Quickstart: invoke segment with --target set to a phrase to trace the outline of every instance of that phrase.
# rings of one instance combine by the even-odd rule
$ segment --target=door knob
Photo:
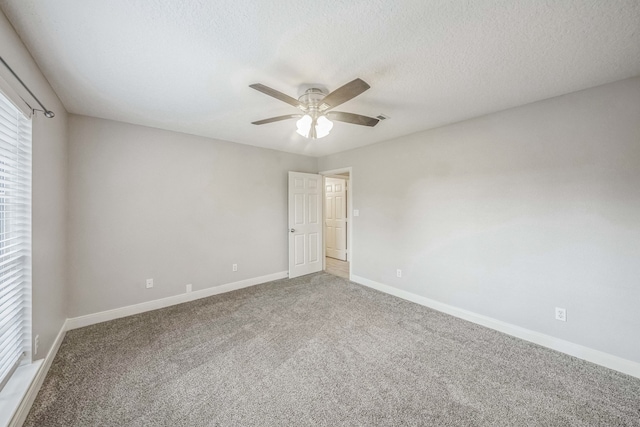
[[[295,229],[291,228],[293,229],[290,229],[290,232],[293,233],[295,232]]]

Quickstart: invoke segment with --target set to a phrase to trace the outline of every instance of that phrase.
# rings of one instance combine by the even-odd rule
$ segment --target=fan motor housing
[[[305,93],[297,99],[304,105],[308,105],[312,109],[317,109],[322,103],[322,101],[326,95],[326,94],[322,89],[314,87],[306,89]]]

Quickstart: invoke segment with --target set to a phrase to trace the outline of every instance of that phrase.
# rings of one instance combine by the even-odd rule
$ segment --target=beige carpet
[[[283,280],[68,332],[24,426],[421,426],[640,426],[640,380],[612,371],[348,282],[335,276],[321,273],[290,280]]]

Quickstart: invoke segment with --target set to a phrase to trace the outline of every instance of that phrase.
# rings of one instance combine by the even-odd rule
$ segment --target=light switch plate
[[[359,211],[358,209],[354,209],[353,211],[353,215],[354,217],[358,217],[359,215]]]

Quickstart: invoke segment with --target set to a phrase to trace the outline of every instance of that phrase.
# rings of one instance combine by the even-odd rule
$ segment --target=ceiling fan
[[[296,99],[262,84],[253,84],[249,87],[289,104],[300,109],[303,113],[279,116],[252,122],[255,126],[284,120],[297,118],[297,133],[309,139],[317,139],[328,135],[333,126],[332,120],[372,127],[378,123],[379,119],[351,113],[332,111],[330,110],[359,95],[371,87],[361,79],[357,78],[328,94],[318,88],[308,88],[303,95]]]

